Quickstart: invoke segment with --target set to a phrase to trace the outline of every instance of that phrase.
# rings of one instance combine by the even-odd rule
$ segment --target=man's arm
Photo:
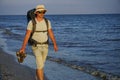
[[[31,30],[27,30],[25,35],[24,40],[22,46],[20,50],[21,53],[25,53],[25,49],[28,42],[28,40],[32,31]]]
[[[49,29],[48,32],[49,35],[51,40],[52,40],[54,47],[55,52],[58,51],[57,43],[56,42],[53,31],[51,30],[53,29]]]

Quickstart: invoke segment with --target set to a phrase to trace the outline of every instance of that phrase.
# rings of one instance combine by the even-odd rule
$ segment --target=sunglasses
[[[45,14],[45,11],[38,11],[39,14]]]

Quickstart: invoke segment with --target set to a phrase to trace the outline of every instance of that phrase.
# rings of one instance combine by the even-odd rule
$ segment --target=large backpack
[[[36,8],[32,9],[27,12],[27,21],[28,23],[31,19],[33,25],[32,32],[28,41],[29,46],[30,45],[32,45],[36,46],[38,44],[48,44],[49,40],[48,40],[45,42],[41,43],[36,41],[32,39],[32,35],[33,35],[36,29],[36,25],[35,16],[36,16],[34,12],[35,12],[36,9],[34,9]],[[47,36],[48,34],[48,28],[49,24],[48,26],[48,21],[45,17],[44,19],[47,27]],[[46,32],[44,31],[39,31],[42,32]]]

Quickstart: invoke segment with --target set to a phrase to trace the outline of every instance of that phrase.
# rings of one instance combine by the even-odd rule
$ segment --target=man
[[[46,42],[48,39],[48,34],[53,43],[55,52],[59,50],[58,49],[54,35],[52,30],[50,21],[48,19],[48,26],[49,24],[48,29],[47,31],[46,23],[44,17],[45,12],[47,11],[44,6],[45,5],[39,5],[37,6],[36,7],[35,13],[36,17],[35,19],[36,23],[36,29],[32,37],[32,39],[33,39],[38,42],[42,44],[37,44],[35,47],[33,44],[32,49],[36,59],[36,66],[37,64],[36,75],[38,80],[44,80],[44,71],[43,71],[45,60],[46,62],[46,58],[48,54],[48,44]],[[28,42],[28,40],[32,32],[33,27],[32,22],[31,20],[28,24],[27,31],[26,29],[26,34],[21,48],[20,51],[20,53],[25,53],[25,49]]]

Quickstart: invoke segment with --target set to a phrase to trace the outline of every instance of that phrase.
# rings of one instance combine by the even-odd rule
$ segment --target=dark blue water
[[[97,69],[98,70],[106,72],[111,74],[120,76],[120,14],[108,14],[104,15],[47,15],[46,17],[51,21],[53,30],[56,38],[59,49],[58,53],[56,54],[54,54],[53,46],[52,45],[51,40],[50,43],[49,56],[56,58],[60,58],[70,63],[85,66],[89,66]],[[7,39],[6,43],[9,48],[9,50],[14,51],[18,50],[21,47],[22,41],[24,37],[25,32],[27,23],[26,16],[16,15],[12,16],[0,16],[0,34],[3,36],[0,38],[3,38]],[[31,54],[31,50],[27,48],[27,52]]]

